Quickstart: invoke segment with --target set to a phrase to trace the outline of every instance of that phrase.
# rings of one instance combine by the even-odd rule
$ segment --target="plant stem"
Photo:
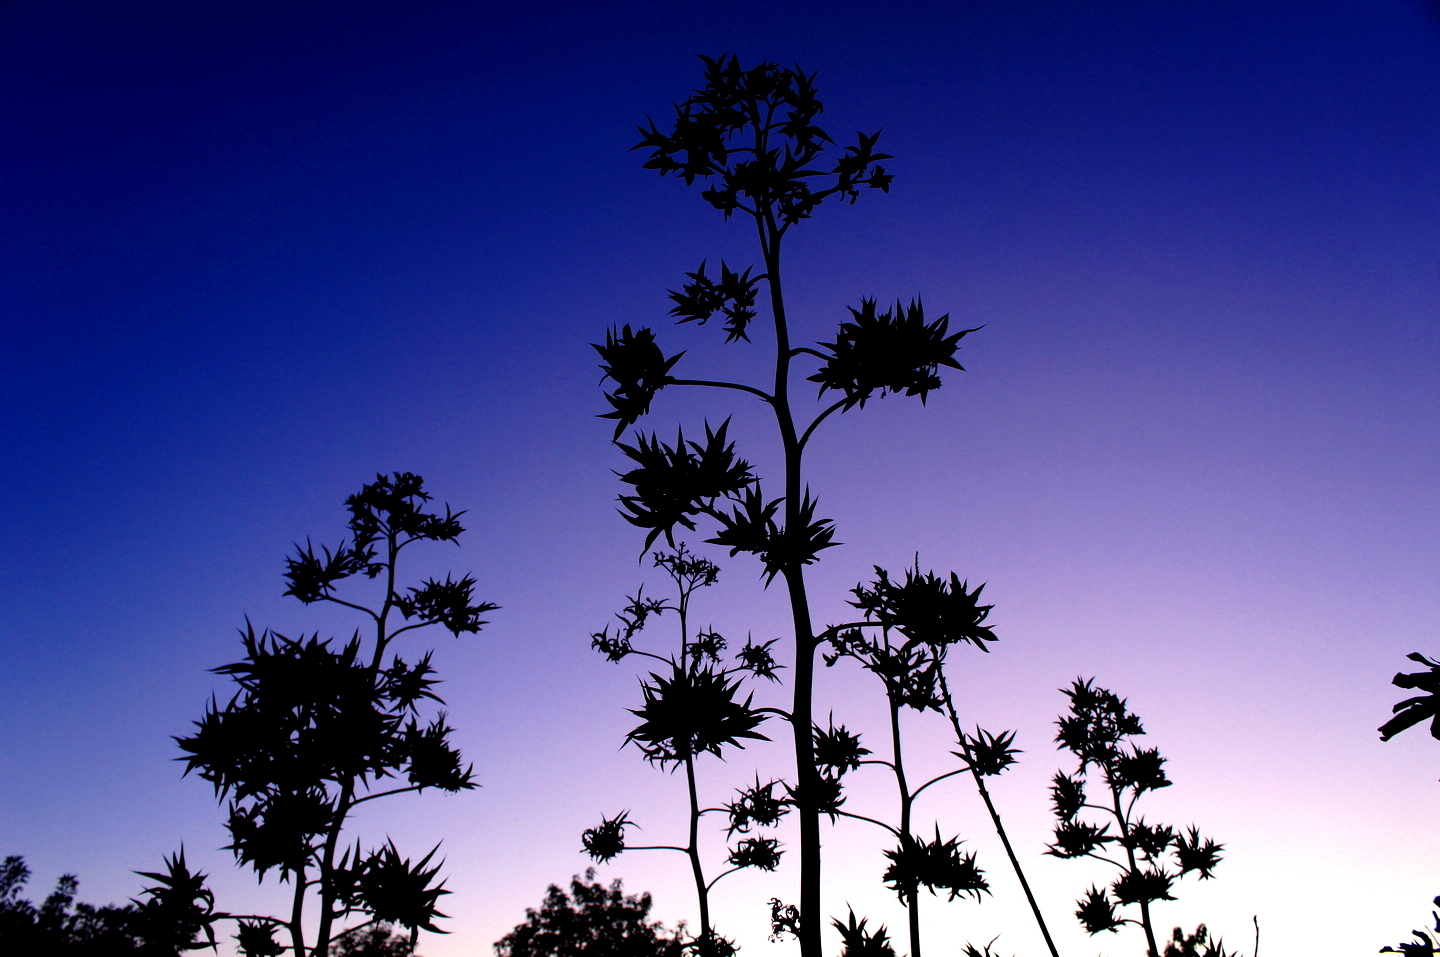
[[[708,893],[698,849],[698,829],[700,814],[693,757],[686,757],[685,762],[690,804],[689,838],[686,851],[689,858],[696,887],[699,906],[701,931],[700,940],[709,942],[711,934]]]
[[[909,791],[904,767],[900,723],[900,708],[894,693],[887,680],[887,700],[889,705],[892,741],[892,766],[900,798],[901,812],[900,816],[901,850],[913,840],[911,823],[913,796]],[[910,941],[910,957],[921,957],[921,948],[917,885],[906,890],[905,895]]]
[[[1126,850],[1130,873],[1135,874],[1139,872],[1133,848],[1131,847],[1130,834],[1127,818],[1122,810],[1120,789],[1115,785],[1107,767],[1107,782],[1112,794],[1114,805],[1113,812],[1120,827],[1122,841]],[[1160,957],[1153,929],[1148,900],[1142,898],[1139,902],[1142,916],[1142,925],[1147,941],[1149,957]]]
[[[791,606],[795,642],[794,691],[791,720],[797,767],[797,810],[800,828],[801,889],[799,910],[802,957],[821,957],[821,863],[818,798],[819,774],[814,762],[812,732],[814,652],[816,648],[801,562],[791,560],[782,569]],[[800,534],[802,455],[788,401],[788,376],[791,357],[780,270],[780,234],[768,213],[759,223],[776,336],[776,369],[772,402],[784,449],[785,475],[785,529],[788,534]]]
[[[302,866],[298,871],[291,875],[296,885],[292,905],[292,917],[288,926],[292,937],[292,944],[296,957],[306,957],[305,950],[302,920],[306,887],[305,870]]]
[[[941,690],[949,718],[969,769],[1016,875],[1021,885],[1034,917],[1052,957],[1060,957],[1037,902],[984,781],[984,777],[974,765],[970,748],[961,726],[951,693],[942,669],[940,676]]]

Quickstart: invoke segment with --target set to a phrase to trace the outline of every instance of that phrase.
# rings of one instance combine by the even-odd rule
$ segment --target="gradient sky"
[[[474,571],[483,597],[504,606],[480,637],[431,636],[455,727],[484,788],[374,804],[355,833],[421,853],[443,837],[453,935],[423,941],[427,957],[481,955],[557,882],[585,868],[579,831],[626,807],[657,841],[677,826],[679,782],[619,749],[636,695],[634,670],[596,657],[586,638],[645,577],[638,534],[614,513],[616,486],[592,343],[613,323],[654,324],[692,373],[760,377],[759,348],[723,345],[715,328],[670,327],[665,294],[703,259],[750,263],[749,231],[709,210],[694,191],[640,169],[633,127],[697,85],[699,53],[775,59],[814,71],[835,138],[883,127],[896,185],[849,208],[825,208],[790,239],[788,273],[799,336],[823,340],[858,299],[918,296],[977,332],[930,405],[891,398],[835,421],[815,444],[811,479],[842,540],[812,576],[818,620],[834,622],[869,565],[921,564],[987,583],[1000,645],[956,665],[968,720],[1018,731],[1024,761],[995,787],[1067,955],[1140,953],[1136,935],[1086,939],[1069,915],[1098,870],[1038,856],[1048,833],[1047,777],[1068,762],[1050,744],[1062,685],[1085,674],[1131,699],[1176,784],[1150,799],[1152,818],[1199,826],[1229,847],[1214,882],[1185,881],[1159,923],[1207,924],[1248,951],[1257,914],[1265,957],[1372,952],[1419,925],[1440,888],[1439,745],[1420,728],[1383,745],[1374,731],[1403,693],[1388,684],[1408,651],[1440,652],[1436,487],[1440,370],[1440,18],[1417,0],[1200,2],[578,3],[10,2],[0,8],[0,314],[4,323],[0,575],[0,853],[26,855],[39,897],[62,871],[79,874],[83,901],[123,900],[182,841],[233,912],[271,899],[223,853],[222,813],[204,782],[181,778],[173,741],[225,686],[206,670],[238,656],[241,623],[348,634],[354,622],[280,597],[282,560],[295,540],[340,538],[344,498],[379,471],[415,470],[471,523],[461,549],[428,552],[418,571]],[[1039,950],[973,792],[957,784],[925,810],[977,848],[997,887],[986,904],[926,902],[936,954],[999,934],[1003,954]],[[900,925],[873,836],[846,824],[828,835],[827,906]],[[699,612],[729,636],[784,634],[782,596],[761,591],[753,562],[719,556],[726,576]],[[743,402],[665,393],[647,424],[663,430],[731,413],[745,453],[773,475],[773,433]],[[789,869],[724,889],[719,922],[754,954],[794,952],[764,941],[768,896],[794,897]],[[654,892],[659,917],[687,918],[694,902],[678,862],[630,854],[600,872]],[[878,690],[842,669],[821,673],[821,708],[869,728]],[[716,799],[759,768],[783,770],[783,747],[763,745],[703,771]],[[918,723],[916,747],[944,759],[944,729]]]

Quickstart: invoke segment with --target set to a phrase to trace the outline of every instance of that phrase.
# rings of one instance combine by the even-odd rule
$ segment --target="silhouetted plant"
[[[1433,660],[1419,653],[1412,653],[1406,657],[1426,666],[1428,670],[1409,674],[1397,672],[1391,683],[1400,688],[1421,690],[1427,693],[1398,702],[1392,709],[1395,715],[1379,728],[1382,742],[1401,732],[1429,718],[1432,738],[1440,739],[1440,661]]]
[[[930,320],[918,300],[881,311],[874,299],[862,300],[829,342],[793,346],[782,282],[782,242],[789,231],[828,200],[853,203],[864,188],[888,191],[892,177],[878,164],[891,157],[875,149],[880,134],[862,134],[834,160],[823,161],[832,138],[814,123],[822,109],[810,75],[765,61],[746,70],[733,55],[704,60],[704,85],[676,107],[668,132],[649,121],[636,148],[648,151],[645,167],[664,175],[674,173],[688,185],[704,179],[703,199],[728,219],[738,212],[755,224],[762,272],[721,264],[718,279],[702,264],[670,297],[677,322],[702,324],[723,315],[726,342],[749,342],[763,283],[773,328],[771,375],[765,388],[729,381],[682,378],[674,373],[683,353],[666,356],[650,329],[613,328],[597,348],[613,390],[606,393],[616,440],[648,410],[657,392],[674,385],[738,390],[762,400],[774,412],[784,470],[781,495],[771,497],[728,439],[726,422],[698,442],[679,436],[673,445],[639,432],[633,444],[619,447],[637,466],[620,476],[634,491],[620,497],[626,519],[646,531],[646,550],[661,534],[673,546],[676,527],[693,532],[701,515],[716,523],[719,533],[707,541],[759,558],[766,582],[783,579],[790,603],[794,635],[793,705],[789,715],[797,778],[790,793],[799,820],[800,896],[796,926],[804,957],[821,957],[819,818],[829,793],[815,758],[812,713],[814,655],[821,642],[813,630],[803,568],[834,543],[832,523],[817,516],[817,502],[805,485],[802,456],[815,430],[829,416],[894,392],[925,399],[940,383],[940,368],[962,368],[953,356],[968,329],[951,332],[947,315]],[[792,364],[803,356],[819,363],[807,380],[842,395],[801,425],[791,408]]]
[[[669,850],[684,853],[689,859],[698,902],[700,931],[686,948],[701,957],[723,957],[734,952],[733,943],[715,932],[709,906],[709,891],[726,875],[747,867],[771,871],[778,866],[782,852],[776,839],[751,832],[753,827],[773,827],[789,809],[777,790],[784,782],[774,781],[739,790],[735,801],[723,807],[701,807],[695,763],[704,753],[722,757],[726,747],[743,748],[742,739],[769,740],[756,730],[774,710],[752,707],[750,694],[741,699],[744,674],[776,680],[777,665],[769,653],[771,642],[758,645],[748,640],[727,669],[720,666],[728,642],[715,631],[694,631],[689,627],[693,593],[718,581],[719,567],[691,553],[682,545],[673,551],[654,553],[654,566],[664,569],[675,588],[675,603],[644,597],[643,586],[618,615],[619,625],[613,636],[608,626],[592,636],[592,646],[614,663],[636,654],[662,663],[641,685],[643,705],[631,712],[642,720],[627,736],[650,762],[662,768],[684,767],[688,792],[688,835],[686,844],[628,847],[624,830],[634,825],[625,811],[584,832],[582,841],[589,856],[603,863],[628,850]],[[727,837],[746,835],[729,848],[724,871],[707,880],[698,830],[704,816],[716,813],[728,815]],[[677,653],[667,656],[634,648],[633,640],[652,618],[669,612],[677,614],[679,638]]]
[[[1412,931],[1415,941],[1403,942],[1393,946],[1387,945],[1380,948],[1380,953],[1398,953],[1408,957],[1433,957],[1440,952],[1440,911],[1432,911],[1431,917],[1433,929],[1416,929]],[[1436,896],[1431,903],[1440,908],[1440,896]]]
[[[1238,957],[1237,953],[1225,951],[1221,939],[1211,939],[1206,925],[1200,923],[1194,933],[1188,935],[1179,927],[1174,928],[1171,939],[1166,945],[1163,957]]]
[[[840,957],[896,957],[886,927],[882,925],[872,932],[867,930],[867,919],[858,919],[851,909],[846,922],[832,918],[832,926],[840,933],[844,948]]]
[[[595,881],[595,870],[586,870],[583,881],[579,876],[572,878],[569,895],[555,885],[550,886],[540,910],[526,909],[526,920],[494,945],[497,957],[682,957],[685,951],[684,924],[673,931],[647,919],[652,905],[650,893],[630,897],[623,893],[621,880],[616,879],[607,887]]]
[[[183,852],[166,859],[166,872],[140,874],[158,883],[142,891],[141,900],[133,900],[126,905],[97,907],[74,900],[79,881],[69,873],[59,878],[55,890],[38,906],[19,897],[31,873],[20,856],[9,856],[0,865],[0,953],[60,957],[175,957],[183,952],[214,947],[212,924],[218,915],[213,910],[213,897],[205,885],[205,875],[189,872]]]
[[[350,538],[333,550],[306,545],[287,561],[285,593],[307,603],[328,602],[359,612],[367,622],[367,637],[358,630],[345,642],[256,631],[248,622],[242,633],[244,659],[215,669],[240,687],[225,705],[213,700],[191,736],[178,738],[187,768],[212,784],[218,797],[228,800],[229,849],[262,879],[272,869],[293,886],[291,913],[285,917],[236,915],[241,952],[257,957],[292,950],[296,957],[307,957],[307,926],[313,926],[308,954],[323,957],[332,947],[389,946],[389,938],[362,932],[385,925],[405,927],[411,947],[420,928],[437,932],[438,898],[446,894],[432,850],[417,861],[402,857],[392,842],[366,852],[359,843],[342,850],[341,837],[349,816],[357,806],[388,796],[431,788],[455,792],[475,787],[472,770],[452,746],[445,712],[425,722],[419,712],[426,699],[440,703],[429,651],[411,664],[390,651],[395,638],[435,624],[457,635],[478,632],[493,604],[474,601],[472,578],[429,580],[408,589],[398,583],[401,552],[419,542],[457,542],[463,513],[425,511],[429,498],[418,475],[381,476],[348,499]],[[337,586],[349,579],[377,582],[379,594],[368,606],[356,595],[339,596]],[[341,932],[335,923],[353,914],[366,919]],[[307,906],[313,896],[316,914],[307,925]],[[273,939],[277,929],[288,933],[288,945]]]
[[[917,834],[912,821],[915,800],[930,786],[977,767],[974,760],[911,788],[906,773],[901,716],[904,710],[945,712],[948,700],[943,671],[950,646],[965,642],[987,651],[986,644],[998,639],[983,623],[992,606],[978,604],[982,586],[972,591],[953,574],[950,581],[919,571],[918,565],[900,582],[891,579],[887,570],[875,567],[877,578],[870,586],[856,585],[852,606],[863,611],[866,620],[831,626],[823,632],[834,652],[823,656],[827,667],[850,657],[881,680],[889,707],[889,759],[862,757],[871,754],[845,727],[815,728],[815,752],[832,799],[825,810],[832,815],[865,821],[885,829],[898,843],[883,853],[890,863],[882,877],[907,909],[911,957],[920,957],[921,943],[918,891],[922,886],[934,893],[946,892],[949,899],[989,892],[989,886],[972,853],[961,852],[958,838],[942,838],[937,824],[933,841]],[[843,810],[843,776],[865,765],[883,766],[891,771],[898,795],[898,820],[893,824]],[[990,738],[988,773],[997,773],[1014,760],[1009,737]]]
[[[1062,689],[1070,700],[1070,713],[1058,719],[1058,742],[1081,759],[1078,770],[1072,775],[1056,772],[1051,790],[1058,823],[1048,853],[1061,858],[1091,857],[1116,866],[1122,873],[1106,888],[1092,886],[1080,901],[1076,915],[1088,933],[1115,932],[1124,924],[1138,924],[1143,928],[1150,957],[1160,957],[1151,916],[1151,903],[1160,900],[1174,900],[1170,893],[1176,880],[1192,871],[1208,880],[1219,862],[1223,845],[1201,837],[1194,826],[1182,833],[1167,825],[1151,824],[1133,813],[1142,794],[1171,785],[1163,770],[1165,760],[1156,749],[1142,749],[1128,740],[1145,733],[1140,718],[1128,710],[1127,702],[1106,689],[1094,687],[1092,679],[1076,680],[1070,689]],[[1108,804],[1090,804],[1085,790],[1097,774],[1108,795]],[[1098,825],[1080,818],[1084,810],[1097,811],[1110,819]],[[1121,917],[1116,908],[1137,905],[1142,918]],[[1106,856],[1111,845],[1124,852],[1122,859]],[[1199,931],[1194,947],[1205,943]]]

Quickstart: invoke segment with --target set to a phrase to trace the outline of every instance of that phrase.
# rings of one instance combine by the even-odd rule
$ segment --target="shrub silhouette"
[[[96,906],[74,902],[79,880],[68,874],[59,878],[55,890],[38,906],[19,897],[31,874],[22,857],[10,855],[0,866],[0,952],[17,955],[52,955],[56,957],[173,957],[184,952],[212,947],[215,941],[210,926],[213,916],[213,899],[204,885],[206,875],[190,873],[183,852],[166,860],[166,872],[141,874],[158,883],[142,891],[142,899],[120,906]]]
[[[343,641],[256,631],[248,621],[241,634],[245,658],[213,670],[232,678],[239,688],[225,704],[213,700],[191,736],[177,737],[187,769],[209,782],[228,808],[229,849],[262,880],[272,869],[295,889],[289,916],[214,915],[239,921],[237,940],[244,954],[269,957],[290,949],[298,957],[325,957],[336,940],[341,951],[394,946],[365,929],[394,924],[407,929],[411,947],[420,928],[437,933],[438,899],[446,893],[432,849],[417,861],[402,857],[393,842],[365,851],[359,843],[342,849],[341,836],[352,810],[372,800],[429,788],[453,792],[474,788],[473,772],[449,742],[451,731],[444,711],[427,721],[419,713],[426,700],[439,703],[430,652],[408,662],[391,650],[397,637],[436,624],[457,635],[478,632],[493,604],[474,600],[472,577],[435,579],[404,589],[397,574],[402,552],[418,542],[457,542],[463,513],[425,511],[429,496],[417,474],[382,475],[348,499],[350,537],[333,550],[307,544],[287,560],[286,593],[306,603],[329,602],[360,613],[368,628]],[[380,593],[369,605],[348,591],[342,599],[337,587],[351,579]],[[306,911],[311,902],[316,909],[313,939],[306,945]],[[336,924],[354,914],[365,919],[343,931]],[[277,929],[288,934],[287,945],[273,939]]]
[[[617,878],[607,887],[595,881],[595,870],[591,868],[581,877],[572,878],[568,895],[556,885],[550,885],[541,909],[526,909],[527,919],[494,945],[497,957],[681,957],[685,952],[683,923],[677,930],[667,930],[661,923],[647,920],[652,905],[650,895],[631,896],[623,894],[621,881]]]

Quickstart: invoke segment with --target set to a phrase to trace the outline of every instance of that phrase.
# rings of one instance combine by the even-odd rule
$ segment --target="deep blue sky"
[[[349,629],[279,599],[281,559],[293,540],[337,538],[343,498],[378,470],[416,470],[474,523],[462,552],[434,555],[435,568],[473,569],[500,611],[483,637],[439,644],[453,715],[487,788],[458,799],[429,796],[371,827],[448,840],[456,936],[421,949],[433,955],[481,953],[556,881],[582,869],[577,832],[658,782],[620,743],[634,680],[588,653],[585,637],[641,579],[637,538],[609,507],[616,490],[590,343],[616,322],[664,325],[665,293],[703,258],[749,262],[748,236],[678,184],[640,169],[633,128],[696,85],[699,53],[775,59],[816,71],[832,134],[883,128],[896,188],[803,225],[788,250],[798,324],[817,340],[862,296],[914,296],[984,331],[966,340],[965,366],[925,409],[892,401],[840,422],[816,446],[816,485],[845,542],[816,576],[828,617],[870,564],[921,560],[990,583],[1004,642],[975,688],[977,719],[1019,728],[1029,756],[1012,805],[1039,850],[1055,688],[1083,670],[1129,695],[1174,763],[1173,816],[1223,831],[1233,858],[1182,919],[1223,923],[1237,944],[1253,912],[1271,916],[1270,955],[1301,952],[1280,928],[1336,920],[1335,945],[1376,948],[1415,924],[1435,890],[1435,745],[1419,730],[1381,747],[1373,731],[1400,693],[1385,683],[1409,650],[1436,650],[1437,308],[1440,304],[1440,19],[1420,2],[562,4],[532,9],[477,3],[50,3],[9,2],[0,14],[0,315],[3,319],[0,644],[7,662],[0,691],[0,852],[28,855],[41,885],[75,870],[85,899],[119,899],[182,839],[238,895],[248,882],[226,862],[219,813],[201,782],[179,779],[170,738],[201,712],[245,614],[282,629]],[[776,629],[773,603],[740,560],[729,564],[723,617],[735,631]],[[693,328],[663,332],[701,368],[753,375],[747,353]],[[667,920],[688,912],[667,871],[625,858],[611,871],[654,891]],[[656,428],[730,410],[689,395],[657,403]],[[1056,922],[1091,877],[1051,862]],[[769,435],[749,409],[735,421],[763,469]],[[871,849],[856,836],[854,884],[870,887]],[[1306,875],[1276,892],[1279,867]],[[750,936],[763,913],[733,919]]]

